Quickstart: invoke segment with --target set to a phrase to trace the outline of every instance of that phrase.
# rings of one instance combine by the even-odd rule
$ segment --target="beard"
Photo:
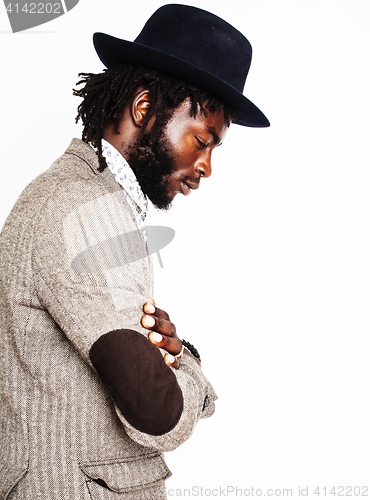
[[[151,142],[150,132],[143,136],[135,146],[129,150],[126,158],[136,177],[145,196],[146,195],[156,208],[163,210],[168,210],[172,204],[173,198],[168,195],[168,185],[171,174],[175,172],[177,168],[175,157],[168,142],[163,133],[156,139]]]

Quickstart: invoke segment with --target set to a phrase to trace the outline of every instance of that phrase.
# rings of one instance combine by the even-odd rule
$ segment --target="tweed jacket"
[[[152,266],[147,247],[121,187],[108,168],[99,173],[97,154],[88,144],[74,138],[63,156],[24,190],[5,223],[0,238],[0,349],[0,499],[41,500],[153,500],[165,498],[164,482],[171,474],[164,460],[164,452],[175,449],[191,435],[199,419],[213,414],[216,395],[193,357],[184,354],[178,371],[164,364],[162,351],[149,342],[146,331],[140,324],[145,297],[152,295]]]

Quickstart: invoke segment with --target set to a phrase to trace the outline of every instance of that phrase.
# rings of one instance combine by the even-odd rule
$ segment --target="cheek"
[[[194,170],[194,166],[196,162],[196,158],[195,155],[190,154],[183,152],[175,156],[174,160],[176,170],[173,173],[173,178],[178,179],[186,176],[191,175]]]
[[[183,138],[182,141],[177,144],[173,149],[175,156],[175,160],[178,167],[185,170],[191,168],[197,160],[200,152],[194,145],[194,138],[189,138],[187,139]]]
[[[165,139],[169,147],[176,157],[180,158],[187,154],[191,149],[194,149],[194,140],[191,134],[182,127],[179,126],[168,129],[165,135]]]
[[[179,178],[180,177],[189,174],[197,160],[199,152],[194,143],[194,135],[178,127],[170,128],[165,135],[167,147],[173,157],[176,170],[171,177]]]

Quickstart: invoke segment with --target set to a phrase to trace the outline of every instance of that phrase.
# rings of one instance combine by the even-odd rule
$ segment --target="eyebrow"
[[[214,128],[215,127],[211,127],[207,126],[207,131],[210,132],[213,137],[214,142],[216,146],[222,145],[221,144],[221,140],[217,133],[216,132]]]

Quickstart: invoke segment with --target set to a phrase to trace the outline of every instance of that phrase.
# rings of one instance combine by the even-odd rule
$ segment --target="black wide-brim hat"
[[[269,122],[265,115],[243,94],[244,87],[252,57],[252,48],[245,36],[221,18],[199,8],[177,4],[169,4],[161,7],[151,16],[134,42],[124,40],[102,33],[95,33],[93,39],[96,51],[103,64],[108,67],[120,62],[130,62],[163,72],[190,83],[211,93],[228,104],[237,114],[236,124],[252,127],[269,127]]]

